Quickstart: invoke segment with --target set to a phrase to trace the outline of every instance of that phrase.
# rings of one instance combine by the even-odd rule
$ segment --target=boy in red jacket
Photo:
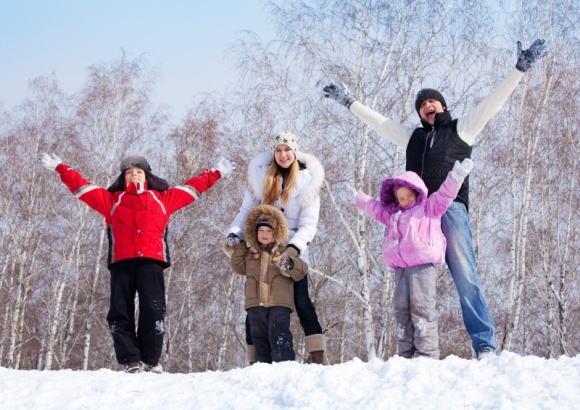
[[[120,162],[120,174],[115,182],[107,189],[93,185],[54,154],[43,153],[40,157],[41,164],[48,169],[56,171],[63,182],[77,198],[105,217],[109,242],[108,266],[111,276],[110,308],[106,318],[113,338],[116,357],[127,373],[137,373],[143,370],[162,374],[160,358],[165,330],[164,322],[166,310],[163,270],[171,265],[166,239],[170,214],[190,204],[213,185],[219,179],[235,170],[235,164],[229,159],[221,158],[213,169],[207,169],[181,186],[170,188],[168,182],[153,174],[147,160],[140,156],[127,157]],[[138,330],[135,332],[135,293],[139,293],[139,307]]]

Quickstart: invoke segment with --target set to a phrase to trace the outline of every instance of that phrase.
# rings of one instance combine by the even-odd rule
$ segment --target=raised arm
[[[461,187],[464,180],[472,170],[474,165],[473,161],[469,158],[465,158],[462,162],[456,161],[454,166],[443,183],[440,188],[427,198],[426,207],[426,214],[437,217],[441,217],[446,211],[456,197]]]
[[[390,215],[386,208],[381,202],[370,196],[362,192],[358,192],[356,199],[356,207],[370,217],[382,223],[387,226],[389,225]]]
[[[458,119],[457,129],[460,137],[469,145],[473,145],[477,136],[482,130],[487,123],[501,108],[519,83],[523,77],[525,72],[531,68],[535,62],[547,55],[545,49],[544,40],[537,39],[527,50],[521,50],[521,43],[518,41],[518,60],[515,68],[491,94],[481,102],[468,114]]]
[[[66,164],[55,154],[42,153],[39,159],[41,163],[45,168],[58,173],[62,181],[69,189],[72,194],[78,199],[86,203],[89,207],[98,212],[106,218],[110,217],[109,213],[113,205],[113,197],[108,191],[89,182],[83,178],[81,174]]]
[[[323,88],[325,97],[333,99],[348,108],[351,112],[372,129],[380,135],[389,141],[404,149],[407,145],[414,128],[414,127],[403,125],[387,118],[356,100],[352,95],[350,91],[344,83],[338,84],[331,83],[331,84]]]

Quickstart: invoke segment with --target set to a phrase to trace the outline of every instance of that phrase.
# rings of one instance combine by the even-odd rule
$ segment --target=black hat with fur
[[[135,168],[140,168],[145,172],[148,189],[154,190],[162,192],[168,189],[169,185],[167,181],[155,175],[151,171],[151,167],[145,158],[141,156],[136,155],[134,156],[129,156],[122,159],[120,165],[120,175],[107,190],[110,192],[124,191],[125,187],[125,173],[128,169]]]
[[[260,245],[257,240],[256,233],[259,226],[269,226],[273,231],[275,244],[279,247],[285,247],[288,234],[288,230],[285,217],[278,209],[270,205],[258,205],[249,212],[245,220],[244,227],[244,237],[248,245],[256,252],[259,250]]]

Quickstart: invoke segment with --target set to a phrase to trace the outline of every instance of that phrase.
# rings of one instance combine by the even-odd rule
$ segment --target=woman
[[[271,151],[262,152],[252,159],[248,167],[248,184],[240,210],[226,232],[228,245],[233,246],[243,240],[244,221],[249,211],[259,204],[268,204],[280,209],[286,218],[289,231],[288,248],[293,248],[304,262],[308,263],[308,247],[315,235],[319,218],[320,202],[319,192],[324,180],[324,168],[316,157],[299,151],[299,145],[295,135],[288,131],[284,131],[273,137],[271,143]],[[294,284],[294,298],[298,317],[306,335],[305,339],[306,349],[310,356],[308,362],[324,364],[325,339],[318,318],[308,292],[308,278],[306,276]],[[249,362],[254,363],[254,351],[249,329],[249,322],[246,317],[246,329],[247,353]]]

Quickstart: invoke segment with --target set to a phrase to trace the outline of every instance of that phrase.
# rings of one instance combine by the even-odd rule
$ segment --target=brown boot
[[[133,374],[136,373],[140,373],[141,371],[141,367],[139,362],[131,362],[129,363],[124,365],[124,372]]]
[[[255,362],[255,350],[254,345],[246,345],[246,357],[248,361],[249,365],[253,365]]]
[[[309,352],[309,356],[306,363],[324,364],[324,352],[326,349],[326,344],[324,334],[314,334],[305,337],[305,347],[307,352]]]
[[[323,349],[318,351],[312,351],[309,356],[307,362],[307,363],[312,364],[319,364],[324,365],[324,353]]]

